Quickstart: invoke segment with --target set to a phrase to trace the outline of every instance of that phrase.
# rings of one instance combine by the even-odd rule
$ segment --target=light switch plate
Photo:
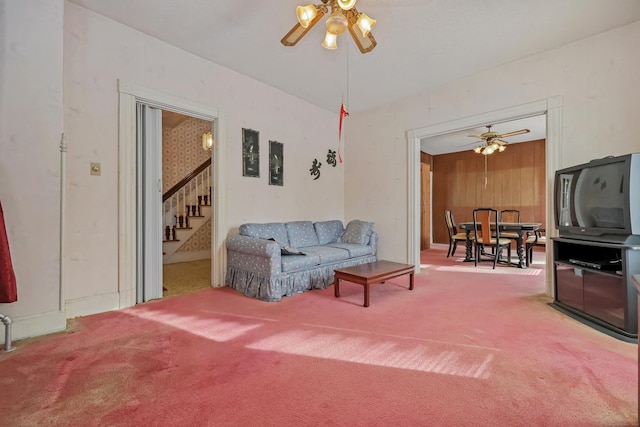
[[[90,171],[91,175],[100,176],[101,174],[101,164],[97,162],[91,162],[90,165]]]

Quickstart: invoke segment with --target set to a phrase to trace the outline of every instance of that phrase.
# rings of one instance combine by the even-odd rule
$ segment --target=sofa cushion
[[[341,242],[347,243],[364,245],[368,244],[369,240],[373,227],[373,222],[366,222],[358,220],[351,220],[347,225],[341,237]]]
[[[320,264],[320,259],[319,255],[310,253],[305,255],[297,255],[283,256],[281,260],[282,268],[282,272],[289,272],[307,268],[311,268],[316,266]]]
[[[301,248],[318,245],[318,240],[312,221],[292,221],[285,224],[288,236],[289,244],[296,247]]]
[[[334,247],[328,246],[312,246],[304,248],[304,252],[309,255],[309,254],[318,255],[320,258],[320,264],[325,264],[349,259],[349,251],[345,249],[341,248]]]
[[[372,255],[374,254],[373,247],[367,245],[363,245],[347,243],[333,243],[326,245],[331,247],[343,249],[349,252],[349,258],[354,258],[363,256]]]
[[[281,245],[286,245],[290,244],[288,237],[287,230],[284,223],[248,223],[240,225],[239,229],[239,234],[245,236],[266,239],[273,239]]]
[[[338,242],[344,230],[343,222],[339,220],[331,220],[329,221],[323,221],[315,222],[314,225],[315,230],[318,240],[318,245],[325,245],[331,243]]]

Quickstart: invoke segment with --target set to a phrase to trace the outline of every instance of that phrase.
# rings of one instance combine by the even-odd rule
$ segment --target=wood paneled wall
[[[433,243],[448,243],[448,235],[444,218],[445,209],[451,209],[457,222],[473,221],[473,209],[480,207],[490,207],[499,211],[505,209],[520,209],[522,222],[541,222],[546,228],[545,219],[546,206],[545,165],[545,139],[508,145],[506,151],[486,156],[477,154],[471,150],[432,156],[433,184],[433,230]],[[486,186],[485,183],[485,159],[486,161]]]
[[[421,192],[420,210],[421,216],[420,245],[420,250],[425,250],[430,248],[431,235],[430,222],[431,224],[430,201],[430,188],[431,170],[432,156],[421,151],[421,180],[420,178]]]

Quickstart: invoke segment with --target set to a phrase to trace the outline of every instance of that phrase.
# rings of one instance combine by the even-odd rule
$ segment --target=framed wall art
[[[284,163],[283,148],[283,143],[275,141],[269,141],[269,185],[283,186],[283,167]]]
[[[259,177],[259,132],[249,129],[242,128],[242,132],[243,144],[242,148],[243,176],[252,177]]]

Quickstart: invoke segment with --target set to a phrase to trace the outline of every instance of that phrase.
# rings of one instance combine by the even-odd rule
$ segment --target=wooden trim
[[[211,165],[211,157],[204,162],[187,175],[172,187],[168,191],[163,194],[163,203],[167,200],[172,196],[180,189],[193,179],[195,177],[207,168],[207,167]]]

